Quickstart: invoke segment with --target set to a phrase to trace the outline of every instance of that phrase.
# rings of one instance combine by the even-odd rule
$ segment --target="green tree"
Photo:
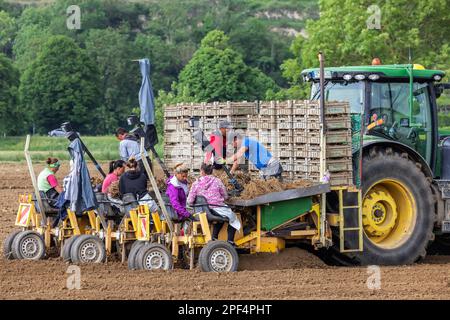
[[[18,104],[18,97],[19,75],[18,71],[13,66],[11,60],[4,55],[0,53],[0,134],[18,134],[23,128],[20,122],[22,117],[18,116],[21,114]]]
[[[178,99],[187,101],[191,100],[200,101],[249,100],[264,99],[267,89],[276,89],[275,82],[263,74],[259,70],[248,67],[244,62],[241,55],[232,49],[229,44],[229,38],[221,31],[216,30],[211,32],[202,40],[200,49],[194,54],[192,59],[181,72],[179,77],[179,81],[176,87]]]
[[[8,13],[4,11],[0,11],[0,51],[10,56],[12,49],[12,43],[14,38],[17,31],[17,27],[15,19],[8,14]]]
[[[299,36],[292,45],[291,50],[295,57],[286,61],[282,67],[285,76],[293,86],[298,86],[301,69],[318,66],[317,53],[322,50],[325,55],[327,65],[369,65],[373,57],[380,57],[384,64],[397,63],[408,63],[410,52],[414,63],[423,63],[429,69],[444,64],[448,64],[448,57],[437,53],[444,52],[450,41],[448,34],[450,34],[450,1],[438,0],[423,1],[417,0],[377,1],[381,15],[381,29],[372,29],[367,27],[367,22],[373,13],[367,10],[374,2],[370,0],[345,1],[335,0],[320,0],[320,19],[313,21],[308,21],[306,30],[308,34],[307,38]]]
[[[14,64],[22,73],[33,62],[39,52],[40,52],[43,45],[51,35],[48,29],[40,26],[36,24],[32,24],[28,25],[23,25],[19,30],[15,39],[13,47],[13,54],[15,58]]]
[[[32,121],[38,133],[44,133],[59,126],[64,121],[71,121],[75,127],[82,132],[97,133],[97,124],[101,116],[97,111],[100,96],[98,87],[99,83],[99,74],[95,64],[89,58],[83,49],[79,48],[73,40],[64,36],[51,36],[44,45],[41,51],[33,62],[25,71],[21,79],[20,96],[23,107],[29,110]]]
[[[100,109],[101,117],[97,126],[101,132],[110,132],[115,128],[126,123],[126,117],[131,111],[132,107],[138,103],[138,93],[141,80],[138,63],[130,61],[135,58],[133,43],[129,41],[128,30],[125,28],[119,30],[109,29],[96,29],[90,30],[86,38],[86,50],[91,60],[95,61],[98,67],[100,74],[100,78],[99,89],[103,96],[103,102]]]

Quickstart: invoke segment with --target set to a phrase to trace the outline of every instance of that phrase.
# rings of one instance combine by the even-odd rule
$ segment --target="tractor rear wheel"
[[[173,268],[173,260],[170,252],[163,245],[155,243],[149,243],[139,248],[135,262],[136,268],[140,270],[169,270]]]
[[[200,252],[198,260],[199,264],[201,270],[205,272],[233,272],[237,271],[239,260],[238,254],[235,248],[229,243],[225,241],[215,240],[207,243]]]
[[[12,243],[12,254],[15,259],[38,260],[43,259],[45,255],[45,244],[43,239],[41,235],[34,231],[23,231],[16,235]]]
[[[11,233],[6,237],[3,243],[3,255],[5,259],[10,260],[14,259],[12,252],[12,244],[14,240],[14,238],[22,231],[18,230]]]
[[[128,256],[128,262],[127,262],[129,270],[136,270],[137,268],[137,263],[136,259],[139,249],[145,245],[145,242],[136,240],[132,245]]]
[[[357,253],[354,257],[359,264],[397,265],[413,263],[426,256],[426,249],[433,236],[433,230],[435,215],[430,185],[426,177],[416,164],[416,163],[389,148],[383,149],[371,148],[363,157],[362,172],[363,206],[362,218],[364,233],[364,248],[362,253]]]
[[[70,256],[73,263],[100,263],[105,261],[106,257],[106,252],[104,244],[99,238],[91,235],[80,235],[72,244],[70,252]]]
[[[79,236],[78,235],[74,235],[65,241],[63,245],[62,256],[64,262],[71,262],[71,249],[74,242]]]

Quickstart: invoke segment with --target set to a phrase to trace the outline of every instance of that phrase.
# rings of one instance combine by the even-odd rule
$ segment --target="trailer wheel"
[[[12,244],[14,240],[14,238],[22,231],[18,230],[11,233],[6,237],[3,243],[3,255],[5,259],[10,260],[14,259],[14,257],[12,253]]]
[[[237,271],[239,260],[238,254],[236,250],[232,245],[225,241],[215,240],[217,241],[211,241],[204,246],[201,251],[198,258],[199,265],[201,270],[205,272],[233,272]]]
[[[80,235],[74,235],[65,241],[63,245],[62,256],[64,262],[71,262],[71,249],[74,242],[79,236]]]
[[[167,248],[160,244],[154,243],[148,243],[140,247],[137,253],[136,261],[135,265],[137,269],[142,270],[169,270],[173,268],[173,260],[171,255]]]
[[[362,186],[363,192],[363,212],[364,248],[362,253],[358,253],[353,257],[361,264],[366,265],[370,264],[391,265],[411,264],[425,257],[428,244],[432,240],[435,215],[430,184],[418,165],[407,157],[403,157],[390,148],[380,149],[374,147],[364,154],[362,168],[363,182]]]
[[[45,244],[43,239],[41,235],[34,231],[24,231],[17,234],[14,238],[12,245],[12,254],[15,259],[38,260],[42,259],[45,255]]]
[[[90,235],[80,235],[73,241],[70,251],[70,256],[73,263],[100,263],[105,261],[106,255],[106,251],[103,242],[97,237]]]
[[[145,242],[136,240],[132,245],[128,256],[128,268],[131,270],[136,270],[137,268],[137,263],[136,259],[139,249],[145,245]]]

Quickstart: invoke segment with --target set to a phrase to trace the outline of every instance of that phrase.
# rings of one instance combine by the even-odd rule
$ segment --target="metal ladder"
[[[362,215],[362,194],[360,189],[341,188],[338,190],[339,200],[339,228],[340,248],[340,252],[346,253],[347,252],[359,252],[363,251],[363,238]],[[358,209],[358,226],[354,227],[345,227],[345,211],[349,209]],[[345,248],[345,238],[346,232],[354,232],[358,231],[358,248]],[[347,192],[357,193],[358,201],[358,205],[352,205],[344,206],[344,201],[343,199],[344,195],[344,191]]]

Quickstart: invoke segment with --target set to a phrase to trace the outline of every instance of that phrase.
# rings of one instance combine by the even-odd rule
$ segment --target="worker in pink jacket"
[[[201,167],[201,177],[193,183],[187,201],[190,205],[194,204],[196,196],[203,196],[207,201],[210,209],[221,216],[228,218],[229,224],[227,229],[228,237],[228,241],[234,246],[234,238],[236,230],[240,230],[241,224],[236,215],[224,202],[228,197],[227,190],[226,188],[220,179],[212,175],[213,170],[213,166],[204,163]],[[213,227],[213,232],[212,236],[213,240],[217,240],[220,231],[224,223],[216,223]]]

